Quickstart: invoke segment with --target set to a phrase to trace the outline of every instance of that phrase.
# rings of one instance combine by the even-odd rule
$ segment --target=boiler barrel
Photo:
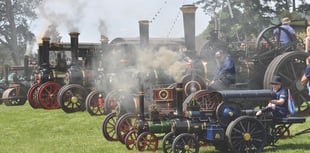
[[[67,80],[66,84],[79,84],[83,86],[92,86],[97,75],[97,72],[92,70],[80,69],[69,69],[67,72],[66,80]]]
[[[268,101],[273,100],[271,99],[276,99],[276,93],[270,89],[264,89],[260,90],[229,90],[219,91],[222,95],[225,103],[226,102],[235,102],[239,103],[244,106],[248,105],[252,105],[254,106],[256,104],[260,105],[264,105],[268,103]]]
[[[199,121],[183,120],[173,120],[171,124],[171,130],[176,133],[178,134],[183,133],[202,133],[206,128],[206,123],[204,122]]]

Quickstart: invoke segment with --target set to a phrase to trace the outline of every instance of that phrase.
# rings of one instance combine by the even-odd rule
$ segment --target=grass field
[[[71,114],[67,114],[60,109],[55,110],[34,109],[27,104],[20,106],[13,106],[9,107],[4,105],[5,104],[0,105],[0,153],[110,153],[139,152],[137,151],[128,151],[125,146],[118,142],[108,142],[102,135],[101,126],[104,116],[91,116],[86,112],[80,112]],[[264,153],[310,153],[310,133],[279,140],[276,147],[265,147]],[[310,128],[310,117],[307,117],[307,122],[303,124],[296,124],[291,127],[291,133],[293,134],[307,128]],[[212,153],[218,153],[213,146],[208,147],[201,147],[199,152]],[[156,152],[162,152],[161,150]]]

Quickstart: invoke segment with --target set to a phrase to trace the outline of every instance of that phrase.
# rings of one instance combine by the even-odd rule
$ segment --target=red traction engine
[[[38,68],[33,72],[34,78],[34,83],[28,91],[27,98],[31,107],[35,108],[54,109],[58,109],[60,106],[57,100],[57,96],[59,89],[63,86],[64,71],[66,68],[66,64],[59,62],[63,60],[60,56],[62,52],[57,52],[57,56],[56,62],[57,60],[56,66],[51,64],[50,60],[50,52],[53,51],[55,52],[61,50],[61,46],[54,44],[50,45],[50,38],[45,36],[42,40],[42,44],[39,44],[38,57]]]

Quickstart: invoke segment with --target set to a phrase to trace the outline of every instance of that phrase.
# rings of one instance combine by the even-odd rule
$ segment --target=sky
[[[70,42],[69,32],[80,32],[79,41],[82,42],[91,42],[95,43],[99,42],[101,33],[105,35],[111,40],[118,37],[139,37],[139,20],[149,20],[150,22],[149,29],[150,37],[162,37],[167,38],[184,37],[183,22],[183,17],[180,8],[182,5],[191,4],[196,0],[52,0],[54,1],[44,0],[42,6],[37,11],[39,18],[30,24],[31,30],[35,33],[37,40],[40,41],[43,36],[47,36],[47,28],[52,22],[59,26],[57,29],[62,37],[62,42]],[[205,14],[202,9],[198,6],[196,13],[196,35],[200,34],[207,26],[210,19],[210,14]]]

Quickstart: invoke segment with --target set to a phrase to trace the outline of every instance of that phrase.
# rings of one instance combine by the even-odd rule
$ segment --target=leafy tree
[[[308,4],[304,0],[283,0],[244,0],[219,0],[215,1],[211,0],[199,0],[195,3],[200,5],[203,9],[213,17],[209,25],[202,35],[205,37],[208,37],[212,31],[218,31],[218,38],[226,38],[222,41],[227,41],[227,40],[236,42],[241,41],[249,41],[256,38],[257,36],[263,29],[272,24],[279,24],[280,18],[286,16],[290,17],[295,20],[299,20],[308,16],[310,8]],[[278,18],[277,22],[272,22],[274,18]],[[226,37],[221,36],[220,33],[225,33]],[[299,5],[296,7],[297,1]]]
[[[20,65],[26,50],[27,43],[34,41],[35,36],[29,29],[28,22],[37,18],[34,9],[39,6],[42,0],[0,0],[0,51],[1,55],[7,55],[5,56],[0,56],[3,57],[3,62],[12,62],[16,65]],[[12,57],[10,58],[6,58],[4,57]]]

